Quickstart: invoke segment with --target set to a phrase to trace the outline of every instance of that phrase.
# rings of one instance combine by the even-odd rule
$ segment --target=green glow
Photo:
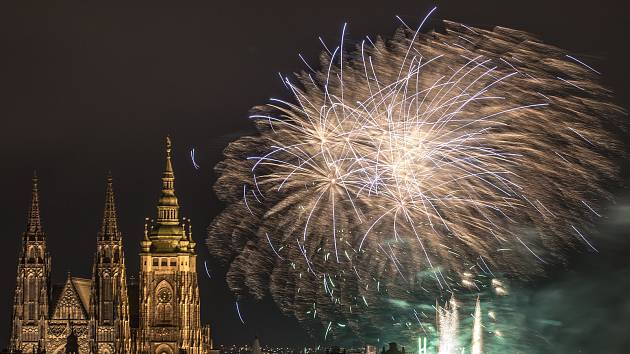
[[[427,341],[426,337],[418,337],[418,354],[427,354]]]

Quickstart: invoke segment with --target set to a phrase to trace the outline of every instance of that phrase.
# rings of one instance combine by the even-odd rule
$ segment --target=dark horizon
[[[228,291],[223,273],[204,245],[206,227],[222,207],[210,189],[215,180],[213,169],[227,143],[254,130],[247,117],[250,107],[268,102],[269,97],[287,96],[277,73],[288,73],[305,69],[298,52],[313,64],[321,50],[318,35],[330,42],[338,40],[344,21],[349,23],[347,38],[357,40],[366,35],[389,37],[400,24],[394,16],[399,15],[408,23],[416,25],[432,6],[439,6],[430,25],[434,28],[442,18],[485,28],[501,26],[529,31],[548,43],[568,49],[602,71],[603,81],[615,91],[615,101],[626,109],[630,100],[627,36],[628,13],[625,5],[612,0],[596,5],[589,3],[535,1],[521,4],[485,0],[465,5],[454,1],[430,2],[403,1],[387,4],[377,1],[323,1],[315,3],[234,1],[214,3],[202,0],[179,6],[155,3],[141,4],[32,3],[7,1],[0,4],[0,41],[4,54],[0,59],[0,113],[4,122],[0,151],[3,167],[0,183],[5,188],[0,222],[4,227],[5,253],[2,258],[4,292],[0,292],[0,321],[8,324],[0,334],[0,349],[7,343],[18,250],[26,222],[33,169],[38,171],[42,221],[52,259],[53,281],[64,281],[68,270],[75,276],[90,277],[97,232],[101,222],[107,172],[112,171],[120,227],[123,234],[128,276],[137,275],[139,246],[145,217],[154,217],[163,166],[163,138],[169,133],[173,140],[175,186],[182,208],[181,216],[191,217],[197,248],[203,323],[211,323],[215,344],[249,344],[256,334],[263,344],[296,345],[316,343],[323,337],[317,332],[311,339],[295,320],[285,317],[269,298],[259,303],[247,299],[240,303],[245,322],[244,326],[234,310],[234,296]],[[194,168],[189,153],[194,147],[198,169]],[[629,179],[627,165],[622,166],[626,186]],[[211,279],[205,274],[204,261],[208,263]],[[624,263],[617,255],[609,262]]]

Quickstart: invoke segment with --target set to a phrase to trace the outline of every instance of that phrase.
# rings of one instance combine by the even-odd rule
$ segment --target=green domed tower
[[[144,235],[141,245],[140,262],[140,325],[138,331],[138,351],[145,353],[177,353],[181,349],[185,349],[187,353],[198,354],[202,352],[201,328],[200,323],[199,291],[197,282],[195,242],[193,241],[190,220],[179,217],[179,205],[174,186],[174,176],[171,158],[171,139],[166,137],[166,165],[162,177],[162,189],[157,208],[157,220],[146,220]]]

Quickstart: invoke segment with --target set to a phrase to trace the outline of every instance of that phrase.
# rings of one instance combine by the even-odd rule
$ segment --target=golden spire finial
[[[165,177],[167,173],[172,175],[173,171],[171,160],[172,143],[169,135],[167,135],[166,138],[165,151],[166,149],[166,160]],[[170,176],[173,177],[175,176]]]

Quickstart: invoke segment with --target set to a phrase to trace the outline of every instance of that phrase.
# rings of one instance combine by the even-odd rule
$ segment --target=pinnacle
[[[112,240],[120,238],[120,233],[118,229],[116,208],[115,207],[115,201],[113,187],[113,179],[110,171],[107,177],[106,191],[104,211],[103,219],[101,227],[99,234],[99,239]]]
[[[43,232],[41,224],[39,205],[38,180],[36,173],[34,173],[32,180],[32,190],[31,205],[28,213],[27,228],[26,232],[27,236],[32,237],[38,237],[43,236]]]

